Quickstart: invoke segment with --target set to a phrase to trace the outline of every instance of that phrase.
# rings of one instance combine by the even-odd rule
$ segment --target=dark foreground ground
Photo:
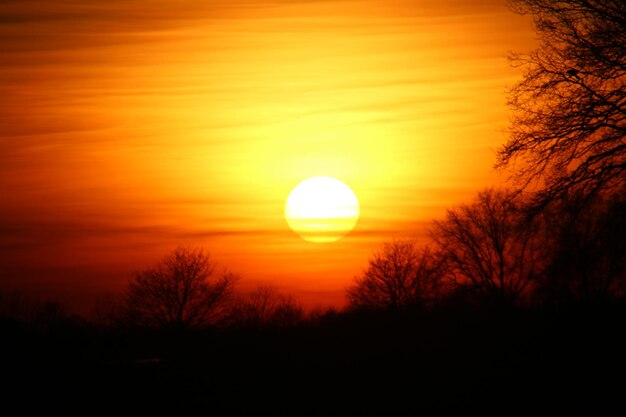
[[[67,323],[39,330],[12,322],[2,322],[2,394],[4,407],[17,405],[20,415],[32,411],[77,411],[89,415],[99,412],[175,412],[177,416],[198,413],[205,415],[415,415],[435,411],[483,411],[507,415],[519,412],[563,414],[571,410],[595,415],[622,413],[626,404],[626,315],[623,307],[596,311],[572,310],[557,312],[442,312],[400,317],[383,315],[332,315],[319,322],[292,329],[234,329],[181,334],[130,332],[97,328],[78,323]]]

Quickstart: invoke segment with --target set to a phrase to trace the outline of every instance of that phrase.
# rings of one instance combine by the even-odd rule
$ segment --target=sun
[[[359,216],[359,203],[355,194],[346,184],[339,180],[331,177],[318,176],[303,180],[292,190],[287,199],[285,210],[285,217],[290,228],[306,240],[312,242],[333,242],[340,239],[354,228]]]

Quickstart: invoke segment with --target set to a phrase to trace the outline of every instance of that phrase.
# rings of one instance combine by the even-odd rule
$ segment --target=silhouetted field
[[[6,320],[2,325],[5,352],[2,356],[5,402],[14,403],[20,410],[147,411],[176,411],[183,415],[195,409],[208,415],[320,415],[415,414],[425,410],[492,410],[506,415],[522,410],[533,412],[576,410],[597,411],[623,405],[626,342],[624,338],[626,307],[617,306],[597,311],[580,310],[487,312],[483,311],[445,311],[398,315],[381,313],[361,314],[336,313],[293,328],[248,328],[178,332],[156,331],[133,331],[117,328],[101,328],[73,319],[42,330]]]

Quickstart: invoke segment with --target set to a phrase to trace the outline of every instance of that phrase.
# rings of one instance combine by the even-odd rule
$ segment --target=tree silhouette
[[[237,277],[227,271],[217,278],[215,274],[215,264],[211,262],[209,255],[199,248],[177,248],[154,266],[138,272],[130,283],[125,298],[125,311],[124,318],[132,324],[154,327],[169,327],[181,329],[202,327],[213,323],[223,312],[225,305],[232,293]]]
[[[7,291],[0,289],[0,322],[4,321],[21,323],[30,326],[39,330],[48,330],[53,327],[57,326],[76,317],[69,314],[64,305],[57,301],[45,300],[38,299],[18,291]]]
[[[241,298],[234,303],[231,313],[231,318],[234,323],[241,326],[258,327],[270,326],[273,327],[288,327],[296,325],[302,321],[304,314],[302,306],[298,304],[292,296],[279,293],[275,287],[269,286],[261,286],[246,296]]]
[[[538,283],[537,294],[543,303],[559,304],[572,302],[593,305],[603,304],[615,298],[626,296],[626,202],[623,192],[605,196],[583,204],[579,202],[586,197],[577,193],[569,193],[567,197],[554,202],[541,213],[545,226],[549,260],[546,273]]]
[[[619,0],[574,0],[559,2],[548,0],[513,0],[514,10],[533,17],[540,41],[540,47],[529,55],[515,55],[511,57],[513,65],[526,67],[524,79],[510,91],[510,105],[514,112],[509,141],[498,153],[498,166],[504,167],[519,159],[514,175],[523,187],[540,179],[544,184],[542,191],[536,194],[535,204],[541,206],[570,189],[579,188],[590,194],[625,183],[626,176],[626,2]]]
[[[425,307],[430,306],[438,294],[443,273],[443,264],[431,251],[428,247],[419,248],[413,240],[395,240],[384,244],[381,250],[375,253],[369,261],[369,265],[362,275],[356,279],[353,285],[347,289],[348,306],[353,309],[384,309],[393,311],[404,310],[411,307]]]
[[[539,236],[536,227],[532,224],[524,224],[525,217],[520,210],[521,205],[520,196],[510,192],[488,189],[479,193],[473,203],[448,210],[445,220],[435,222],[431,234],[446,260],[449,268],[449,276],[455,286],[460,289],[468,289],[484,302],[489,302],[501,305],[515,305],[528,286],[537,276],[540,269]]]

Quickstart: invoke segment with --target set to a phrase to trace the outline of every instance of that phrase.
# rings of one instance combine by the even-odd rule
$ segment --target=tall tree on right
[[[510,91],[510,106],[514,109],[509,141],[499,150],[497,166],[515,166],[514,176],[522,188],[539,183],[542,189],[536,196],[535,204],[540,208],[569,190],[577,189],[589,195],[626,184],[626,0],[512,0],[513,11],[532,16],[539,39],[539,47],[531,53],[511,56],[512,65],[526,68],[524,78]]]

